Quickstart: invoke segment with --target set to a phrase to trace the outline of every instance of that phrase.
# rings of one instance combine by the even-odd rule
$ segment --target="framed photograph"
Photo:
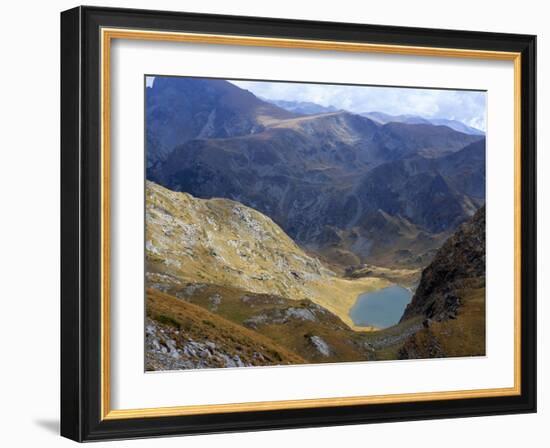
[[[61,13],[62,326],[61,435],[79,441],[536,412],[536,353],[535,36],[88,7],[80,7]]]

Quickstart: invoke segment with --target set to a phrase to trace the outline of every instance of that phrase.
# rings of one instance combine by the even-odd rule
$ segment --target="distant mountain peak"
[[[462,122],[457,120],[441,118],[433,118],[423,117],[418,115],[408,114],[393,115],[377,111],[361,113],[360,115],[367,117],[380,124],[394,123],[417,124],[429,124],[437,126],[446,126],[456,131],[471,135],[485,135],[485,132],[479,129],[469,126]]]
[[[309,115],[314,115],[319,114],[339,111],[339,109],[331,105],[325,106],[313,102],[305,101],[275,100],[269,99],[265,99],[265,101],[269,102],[288,111],[298,114]]]

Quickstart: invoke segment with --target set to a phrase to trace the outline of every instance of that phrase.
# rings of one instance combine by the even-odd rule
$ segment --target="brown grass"
[[[423,329],[407,340],[403,348],[407,357],[414,358],[483,356],[486,352],[485,341],[486,332],[485,323],[485,287],[457,290],[456,294],[461,298],[462,304],[455,319],[431,322],[430,326]]]
[[[485,338],[486,334],[485,321],[485,288],[462,290],[459,295],[463,298],[464,304],[459,310],[457,319],[434,323],[430,329],[439,342],[442,349],[446,355],[451,357],[468,356],[480,356],[485,355]]]
[[[256,326],[251,330],[268,338],[278,345],[286,348],[309,362],[318,362],[363,361],[368,360],[370,354],[362,342],[366,333],[354,331],[339,318],[327,311],[318,311],[310,300],[293,300],[274,295],[253,293],[241,290],[233,287],[204,284],[190,294],[185,292],[186,288],[175,288],[170,290],[170,294],[177,296],[188,302],[206,309],[238,325],[246,325],[246,320],[259,315],[268,315],[268,322]],[[290,319],[285,322],[272,322],[272,316],[278,312],[283,312],[289,308],[314,310],[316,321]],[[323,356],[311,345],[310,336],[319,336],[330,346],[331,352],[330,356]],[[213,308],[211,300],[215,296],[221,297],[220,302]]]
[[[159,322],[173,326],[177,326],[185,336],[198,341],[207,341],[214,342],[228,352],[238,354],[246,361],[254,352],[260,352],[273,364],[300,364],[305,362],[303,358],[278,345],[266,337],[212,313],[199,306],[181,300],[153,289],[147,289],[147,316]]]

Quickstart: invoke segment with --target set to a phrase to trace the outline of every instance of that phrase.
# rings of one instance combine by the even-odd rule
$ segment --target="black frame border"
[[[78,7],[61,13],[61,355],[61,435],[77,441],[82,441],[323,426],[536,412],[536,264],[536,36],[526,35],[293,20],[95,7]],[[521,338],[521,395],[497,397],[331,407],[112,420],[101,420],[101,270],[100,111],[101,98],[100,75],[100,31],[101,27],[240,35],[266,37],[372,43],[396,45],[516,52],[521,53]]]

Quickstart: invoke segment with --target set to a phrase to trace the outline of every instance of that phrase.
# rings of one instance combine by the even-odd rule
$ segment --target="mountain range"
[[[482,136],[486,134],[481,130],[467,125],[457,120],[429,117],[431,118],[426,118],[416,115],[409,114],[393,115],[375,111],[362,113],[360,114],[381,124],[392,123],[390,122],[413,124],[428,124],[440,126],[446,126],[456,131],[468,134]]]
[[[485,140],[483,135],[458,131],[449,126],[422,122],[416,123],[392,121],[383,123],[377,118],[337,110],[308,114],[295,106],[284,108],[262,100],[251,93],[223,80],[191,78],[159,77],[146,93],[147,149],[147,178],[172,190],[186,192],[198,198],[228,198],[253,208],[268,216],[302,247],[336,264],[349,265],[367,262],[396,266],[424,266],[444,240],[456,227],[470,218],[485,201]]]
[[[430,117],[428,118],[412,114],[404,114],[394,115],[377,111],[359,113],[364,116],[379,124],[395,123],[418,124],[429,124],[439,126],[445,126],[459,132],[474,135],[484,136],[486,132],[471,126],[469,126],[462,122],[457,120],[442,118]],[[330,105],[326,106],[311,102],[303,101],[275,100],[265,99],[264,100],[284,109],[291,112],[304,115],[312,115],[324,113],[335,112],[342,110]]]
[[[264,100],[284,109],[291,112],[302,115],[313,115],[317,114],[335,112],[339,111],[339,109],[333,106],[325,106],[315,103],[307,101],[274,100],[264,99]]]

